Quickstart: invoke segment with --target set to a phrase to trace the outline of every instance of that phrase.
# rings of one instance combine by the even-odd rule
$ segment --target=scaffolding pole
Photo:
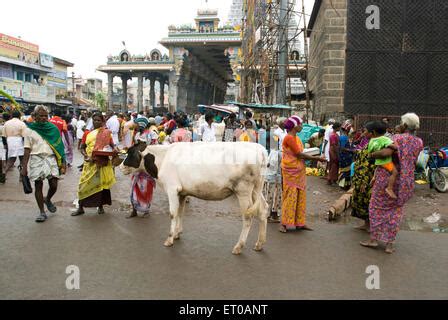
[[[302,70],[303,62],[298,65],[298,61],[292,61],[288,58],[290,53],[298,50],[301,61],[303,57],[300,53],[303,49],[295,43],[303,31],[298,25],[302,23],[293,23],[294,19],[301,20],[304,12],[295,11],[296,0],[245,0],[244,14],[242,30],[242,42],[241,101],[247,103],[258,101],[265,104],[281,103],[291,105],[291,82],[292,72],[302,80]],[[286,89],[289,83],[289,90]]]
[[[304,46],[305,68],[305,73],[306,71],[305,78],[306,78],[305,85],[306,107],[305,105],[306,111],[306,119],[308,124],[309,115],[310,103],[310,96],[308,86],[309,63],[308,52],[308,44],[307,33],[308,35],[307,28],[305,10],[305,2],[306,1],[302,0],[302,10],[303,18],[302,16],[304,26],[303,30],[304,40]]]

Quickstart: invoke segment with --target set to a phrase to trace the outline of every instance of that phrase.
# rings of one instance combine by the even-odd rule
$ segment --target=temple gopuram
[[[159,82],[160,88],[160,107],[167,107],[170,112],[179,111],[190,113],[196,112],[199,104],[220,104],[224,102],[229,83],[234,83],[234,87],[238,88],[240,78],[239,74],[240,62],[241,33],[230,26],[219,27],[218,11],[213,9],[200,9],[197,13],[194,27],[186,25],[176,27],[172,25],[168,27],[168,36],[158,42],[168,49],[168,54],[163,54],[157,49],[152,50],[149,55],[132,55],[128,50],[123,50],[116,56],[109,56],[106,65],[99,66],[97,70],[108,74],[108,108],[112,110],[112,103],[113,81],[115,77],[120,77],[122,81],[123,95],[121,111],[127,112],[127,81],[134,78],[138,78],[137,103],[138,112],[143,110],[143,81],[146,79],[150,80],[150,95],[151,107],[155,112],[155,81]],[[169,106],[164,106],[165,96],[164,87],[168,84]]]

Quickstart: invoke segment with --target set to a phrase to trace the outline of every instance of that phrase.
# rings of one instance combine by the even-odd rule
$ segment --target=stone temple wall
[[[347,17],[347,0],[332,0],[332,6],[329,0],[322,0],[321,8],[318,14],[310,35],[310,57],[309,80],[309,87],[314,96],[312,107],[314,107],[314,120],[319,121],[327,120],[330,118],[343,119],[344,103],[345,61],[346,39]]]

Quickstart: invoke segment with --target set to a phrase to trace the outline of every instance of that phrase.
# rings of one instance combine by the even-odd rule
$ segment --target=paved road
[[[118,175],[119,183],[112,189],[114,203],[106,215],[98,216],[93,209],[78,217],[70,217],[71,204],[76,195],[76,182],[80,173],[72,170],[61,184],[55,200],[60,209],[41,225],[34,222],[36,206],[32,195],[25,196],[20,189],[14,172],[6,185],[0,185],[0,299],[405,299],[448,299],[448,235],[423,232],[400,231],[396,254],[388,255],[381,250],[364,249],[357,243],[367,237],[365,233],[353,229],[352,224],[328,224],[323,219],[313,218],[317,212],[325,211],[321,196],[309,196],[310,223],[316,228],[314,232],[301,231],[284,234],[277,231],[277,225],[268,224],[268,241],[262,253],[251,250],[256,240],[258,225],[254,224],[249,236],[248,245],[241,256],[232,256],[231,251],[238,238],[241,227],[234,198],[219,202],[208,202],[192,199],[187,207],[183,237],[171,249],[162,246],[168,232],[167,198],[158,189],[150,217],[127,220],[129,178]],[[380,290],[366,290],[366,268],[370,265],[378,265],[380,272]],[[80,268],[80,290],[67,290],[65,284],[67,275],[65,271],[70,264]],[[320,179],[310,179],[310,188],[327,188]],[[339,194],[330,190],[330,201]]]

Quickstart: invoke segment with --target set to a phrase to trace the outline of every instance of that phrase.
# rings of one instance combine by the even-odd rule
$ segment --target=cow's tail
[[[253,192],[255,195],[255,199],[256,199],[253,205],[247,209],[246,214],[246,216],[252,217],[258,213],[260,208],[261,201],[259,200],[262,198],[262,194],[254,190]]]
[[[268,156],[267,151],[263,148],[260,170],[260,175],[258,183],[254,188],[253,193],[252,199],[255,200],[253,205],[247,209],[246,214],[248,216],[253,216],[262,212],[264,205],[266,201],[263,195],[263,188],[268,161]]]

